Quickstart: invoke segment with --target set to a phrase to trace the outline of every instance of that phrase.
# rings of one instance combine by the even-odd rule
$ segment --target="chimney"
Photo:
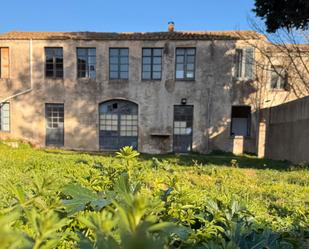
[[[168,31],[170,32],[174,32],[174,22],[170,21],[169,23],[168,21]]]

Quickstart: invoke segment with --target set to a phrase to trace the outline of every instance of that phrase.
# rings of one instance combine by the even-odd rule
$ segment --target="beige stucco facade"
[[[128,100],[138,104],[138,150],[145,153],[168,153],[173,151],[173,111],[174,105],[180,105],[183,98],[187,99],[187,105],[194,105],[192,150],[197,152],[206,153],[214,150],[259,152],[260,141],[257,137],[260,122],[257,114],[259,109],[271,105],[277,105],[295,98],[294,94],[284,91],[269,91],[267,75],[258,81],[252,80],[235,80],[235,48],[248,46],[248,41],[256,43],[263,42],[260,37],[253,38],[229,37],[209,34],[208,38],[164,39],[136,39],[132,38],[124,39],[68,39],[56,38],[20,37],[16,38],[3,36],[0,40],[0,47],[9,47],[10,55],[10,79],[0,79],[0,101],[7,100],[10,104],[10,132],[0,132],[0,136],[28,140],[36,145],[44,147],[46,134],[45,103],[64,103],[64,148],[71,149],[95,151],[100,149],[99,144],[99,104],[107,100],[120,99]],[[163,48],[162,79],[158,81],[145,81],[141,79],[142,47],[158,47]],[[191,81],[175,80],[175,51],[176,47],[196,47],[195,79]],[[231,110],[232,105],[250,105],[252,110],[251,135],[241,140],[230,135]],[[109,80],[109,49],[114,47],[121,48],[129,48],[129,80],[125,81]],[[77,79],[76,47],[96,47],[96,79]],[[64,73],[63,79],[51,79],[45,78],[45,58],[44,47],[63,47]],[[239,151],[239,145],[244,147]]]

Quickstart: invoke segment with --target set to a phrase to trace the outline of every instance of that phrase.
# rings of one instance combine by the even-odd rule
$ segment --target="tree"
[[[293,29],[304,30],[309,28],[309,0],[255,0],[255,7],[253,10],[257,16],[262,18],[264,20],[267,27],[267,32],[273,33],[282,28]]]

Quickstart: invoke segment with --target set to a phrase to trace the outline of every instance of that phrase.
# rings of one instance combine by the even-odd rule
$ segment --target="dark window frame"
[[[44,47],[45,57],[45,78],[54,79],[63,79],[64,77],[64,64],[63,47]],[[57,50],[56,49],[62,50],[61,51],[61,58],[56,56],[58,55],[56,54],[54,50],[52,55],[51,54],[52,59],[52,63],[51,63],[53,68],[52,71],[52,76],[48,76],[46,72],[50,70],[47,70],[47,64],[50,64],[48,63],[47,62],[47,49]],[[62,66],[60,72],[61,72],[61,76],[60,76],[56,73],[59,71],[57,67],[58,64],[61,64]],[[57,63],[57,59],[62,59],[62,63]]]
[[[234,134],[233,131],[233,118],[237,118],[238,117],[233,117],[233,108],[239,108],[243,107],[244,108],[248,108],[249,112],[247,117],[247,130],[246,135],[244,135],[245,138],[249,138],[251,137],[251,133],[252,117],[252,109],[250,105],[232,105],[231,107],[231,111],[230,118],[231,116],[230,129],[230,135],[231,137],[240,136],[244,136],[242,135]]]
[[[287,91],[288,83],[288,72],[283,66],[279,65],[273,65],[271,66],[270,75],[270,83],[269,85],[270,89],[275,91],[278,90]],[[273,83],[273,79],[274,75],[276,78],[276,85],[274,88],[272,81]]]
[[[175,52],[175,80],[186,81],[195,81],[196,77],[196,64],[197,48],[195,47],[176,47]],[[194,74],[192,78],[188,78],[187,75],[188,70],[187,69],[187,64],[193,64],[187,62],[187,50],[190,50],[188,49],[192,49],[195,51],[194,54],[194,59],[193,66],[194,64],[193,74]],[[177,63],[177,50],[179,50],[180,49],[184,49],[185,51],[184,58],[184,62],[182,63]],[[177,64],[183,64],[184,68],[184,77],[182,78],[177,78]],[[188,55],[191,56],[193,55]]]
[[[63,125],[62,132],[63,130],[62,137],[62,144],[58,144],[50,143],[47,142],[47,134],[45,133],[45,145],[47,146],[51,146],[64,147],[65,143],[65,104],[63,103],[58,102],[54,103],[49,102],[45,103],[45,132],[49,128],[56,128],[54,127],[50,127],[48,124],[49,120],[48,122],[47,118],[53,118],[51,119],[57,118],[59,122],[59,116],[57,117],[52,116],[48,117],[47,112],[48,114],[48,108],[52,106],[56,107],[57,106],[59,107],[60,105],[63,109]],[[52,121],[52,125],[53,123],[55,121]]]
[[[77,68],[77,78],[80,79],[90,79],[95,80],[97,77],[97,51],[96,47],[76,47]],[[80,68],[81,66],[81,62],[79,62],[79,55],[78,51],[81,50],[86,50],[86,55],[81,57],[85,57],[85,70],[81,70]],[[93,63],[90,63],[89,60],[90,57],[94,58],[94,64],[95,67],[93,71],[95,72],[95,76],[93,77],[90,76],[90,67]],[[89,52],[90,48],[91,49],[95,51],[95,55],[91,55]],[[84,71],[84,75],[85,76],[81,75]]]
[[[175,154],[175,136],[188,136],[184,134],[180,135],[181,134],[175,134],[175,128],[178,128],[175,126],[175,122],[179,122],[188,121],[183,119],[180,120],[175,118],[175,109],[178,107],[187,107],[192,108],[192,112],[191,127],[191,132],[190,137],[191,135],[190,147],[190,151],[186,151],[188,152],[192,152],[193,148],[193,136],[195,131],[194,130],[194,123],[195,117],[194,112],[195,110],[194,105],[188,104],[189,105],[175,104],[177,105],[173,105],[173,140],[173,151]]]
[[[142,60],[141,67],[142,65],[141,75],[141,79],[144,81],[160,81],[162,80],[163,66],[162,67],[163,61],[163,48],[161,47],[143,47],[142,50]],[[154,49],[161,50],[161,54],[160,56],[154,55]],[[155,65],[160,65],[160,71],[155,71],[153,70],[153,66]],[[150,58],[150,64],[144,64],[144,58]],[[146,72],[150,72],[150,78],[144,78],[144,73]],[[160,72],[160,77],[158,78],[154,78],[153,75],[154,72],[156,73]],[[144,55],[144,51],[147,50],[147,49],[151,51],[151,52],[150,56],[146,55]],[[156,58],[160,58],[160,64],[154,64],[154,60]],[[150,71],[144,71],[144,65],[146,65],[150,66]]]
[[[234,59],[235,69],[234,76],[236,79],[243,80],[252,80],[254,76],[254,48],[252,47],[241,47],[235,49],[235,61]]]
[[[110,47],[109,50],[109,80],[112,81],[128,81],[129,79],[129,70],[130,72],[129,65],[130,65],[129,58],[130,52],[128,47]],[[110,55],[112,50],[118,50],[117,57],[117,63],[111,63],[111,58],[115,56]],[[121,56],[121,50],[127,50],[127,55],[125,56]],[[123,65],[127,65],[127,71],[121,71],[121,66]],[[127,64],[121,63],[121,58],[126,58],[127,56]],[[112,65],[117,65],[117,71],[112,71],[111,68]],[[115,78],[111,77],[111,73],[117,73],[117,78]],[[121,75],[121,73],[127,73],[127,77],[126,78],[122,78]]]

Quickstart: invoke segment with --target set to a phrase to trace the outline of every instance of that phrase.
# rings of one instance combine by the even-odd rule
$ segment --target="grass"
[[[174,200],[173,206],[193,205],[195,207],[203,206],[209,200],[216,200],[220,203],[228,203],[232,200],[236,200],[243,205],[253,214],[256,224],[267,227],[280,232],[295,230],[295,226],[308,227],[309,203],[309,172],[305,169],[295,169],[289,162],[276,161],[259,159],[251,155],[236,156],[226,153],[216,153],[208,155],[193,154],[189,155],[165,155],[159,156],[141,155],[135,163],[132,178],[136,182],[142,183],[142,195],[151,201],[152,196],[170,187],[177,190],[171,193]],[[94,154],[60,150],[34,149],[25,144],[15,149],[0,143],[0,210],[12,206],[15,201],[7,187],[9,183],[22,186],[26,191],[30,191],[33,186],[33,179],[45,177],[49,179],[54,189],[62,190],[68,183],[74,182],[94,191],[100,192],[110,188],[119,171],[125,170],[121,159],[116,158],[112,155]],[[175,218],[179,215],[171,209],[169,215]],[[101,171],[108,172],[102,175]]]

